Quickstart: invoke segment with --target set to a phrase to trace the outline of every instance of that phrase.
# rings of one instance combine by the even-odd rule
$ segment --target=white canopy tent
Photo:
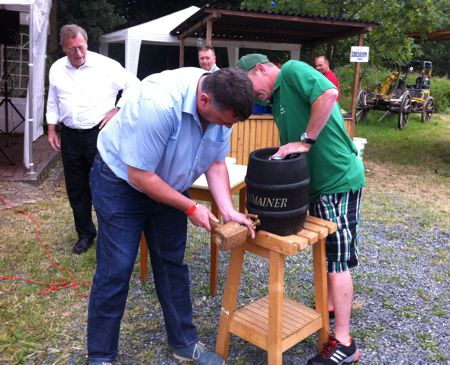
[[[125,68],[136,75],[138,69],[140,50],[142,44],[166,45],[179,45],[179,39],[171,35],[169,32],[201,9],[195,6],[191,6],[184,9],[154,20],[135,26],[104,35],[100,37],[100,53],[108,56],[108,45],[111,43],[125,43]],[[218,40],[214,40],[214,47],[227,47],[228,53],[229,64],[233,65],[237,62],[239,53],[239,48],[252,48],[291,51],[291,59],[299,59],[301,46],[293,44],[273,43],[263,43],[244,41]],[[190,46],[196,46],[197,39],[188,37],[185,41],[185,45]]]
[[[34,169],[32,147],[32,142],[39,138],[43,133],[44,100],[45,84],[45,68],[48,30],[49,26],[49,16],[51,5],[51,0],[0,0],[0,9],[2,9],[20,12],[20,21],[21,25],[28,25],[29,29],[29,58],[28,62],[29,70],[24,127],[24,158],[23,163],[30,173],[34,173]]]

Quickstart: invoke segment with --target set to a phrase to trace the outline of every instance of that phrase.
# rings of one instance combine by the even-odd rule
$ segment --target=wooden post
[[[230,327],[232,318],[235,310],[240,281],[245,250],[244,245],[234,247],[231,251],[225,288],[223,298],[218,331],[218,335],[216,343],[216,352],[226,360],[229,352],[230,334]]]
[[[309,64],[313,67],[315,68],[315,56],[316,46],[312,46],[310,49],[310,53],[308,59]]]
[[[148,276],[148,255],[149,255],[148,251],[148,247],[144,233],[144,232],[141,233],[140,248],[140,275],[142,283],[147,282]]]
[[[355,61],[354,74],[353,91],[352,95],[351,114],[352,115],[350,123],[347,124],[348,129],[347,130],[348,133],[351,139],[355,136],[356,110],[356,100],[358,93],[359,89],[360,73],[360,63]],[[363,34],[358,34],[358,46],[363,46]]]
[[[212,44],[212,20],[208,19],[206,25],[206,44],[207,46],[211,46]]]
[[[211,234],[210,243],[210,295],[214,297],[217,293],[218,267],[219,255],[219,247],[214,243]],[[214,200],[212,200],[211,205],[211,211],[217,218],[220,222],[221,217],[220,212]]]
[[[180,39],[180,48],[179,61],[179,65],[180,67],[184,67],[184,52],[185,40],[182,36]]]
[[[325,237],[318,240],[313,247],[313,256],[314,278],[315,299],[316,311],[322,315],[322,320],[323,322],[322,327],[318,332],[318,347],[320,352],[322,350],[324,345],[328,340],[330,332],[328,305],[328,297],[327,274],[326,268]]]
[[[276,251],[270,251],[269,258],[269,311],[268,334],[268,365],[282,365],[282,356],[283,352],[282,347],[282,316],[283,306],[284,284],[284,257]]]

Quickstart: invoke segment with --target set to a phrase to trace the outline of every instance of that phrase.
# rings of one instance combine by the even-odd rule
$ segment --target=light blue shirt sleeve
[[[189,189],[195,180],[209,168],[214,161],[224,160],[229,150],[229,141],[232,129],[212,123],[203,131],[196,109],[196,95],[198,80],[204,72],[199,69],[186,68],[171,71],[167,71],[154,77],[150,77],[142,81],[140,88],[133,91],[131,98],[114,118],[100,132],[98,140],[98,148],[102,158],[118,177],[128,181],[128,166],[154,172],[175,189],[181,192]]]
[[[172,109],[163,109],[156,101],[151,98],[146,97],[140,99],[139,103],[133,103],[123,110],[124,114],[122,120],[123,125],[121,129],[121,134],[119,150],[120,157],[125,164],[140,169],[155,172],[160,163],[163,158],[164,152],[170,140],[176,132],[178,121]]]

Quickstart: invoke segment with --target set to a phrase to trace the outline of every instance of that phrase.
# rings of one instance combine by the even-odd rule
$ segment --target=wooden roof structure
[[[418,32],[408,33],[408,36],[412,37],[412,38],[420,40],[424,40],[441,41],[450,40],[450,29],[442,29],[436,31],[425,34],[424,35]]]
[[[294,44],[307,47],[314,48],[323,43],[358,36],[357,46],[363,46],[363,34],[367,33],[379,26],[379,23],[360,20],[351,20],[338,18],[314,16],[299,14],[238,9],[211,6],[207,4],[177,26],[169,33],[173,36],[177,36],[180,41],[180,67],[184,65],[184,55],[185,39],[206,36],[206,45],[212,45],[213,41],[220,43],[224,41],[236,44],[235,50],[230,46],[228,52],[234,51],[234,58],[236,62],[239,55],[238,47],[245,42],[250,42],[256,46],[251,48],[258,48],[258,45],[277,44]],[[355,63],[354,81],[352,99],[352,116],[356,116],[356,98],[359,87],[359,75],[360,63]],[[354,134],[355,117],[346,122],[349,135],[353,138]],[[261,46],[261,50],[267,47]],[[295,54],[291,51],[291,57]]]
[[[342,39],[369,32],[380,24],[359,20],[349,20],[337,18],[304,15],[298,14],[226,8],[205,5],[197,12],[180,24],[169,33],[173,36],[177,36],[181,39],[211,33],[212,40],[226,40],[287,43],[300,44],[313,47],[325,42]],[[212,24],[212,29],[208,30],[208,24]]]

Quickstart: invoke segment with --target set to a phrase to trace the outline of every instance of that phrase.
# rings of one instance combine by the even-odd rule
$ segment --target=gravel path
[[[450,339],[449,330],[449,257],[450,235],[448,231],[434,226],[432,221],[411,208],[411,202],[393,203],[389,200],[389,209],[384,209],[382,201],[374,211],[365,211],[361,229],[363,240],[360,252],[360,266],[353,272],[355,287],[352,334],[362,351],[361,365],[402,364],[449,364],[450,355],[448,345]],[[141,285],[137,269],[132,280],[127,310],[122,325],[120,355],[117,364],[176,364],[167,345],[161,312],[152,283]],[[208,236],[199,230],[190,227],[191,243],[188,248],[186,260],[190,263],[195,317],[200,339],[210,347],[214,348],[228,257],[227,253],[220,253],[219,295],[212,299],[208,294],[209,282],[209,263]],[[288,259],[286,265],[286,294],[291,298],[309,305],[313,304],[312,289],[311,253],[305,252]],[[266,261],[247,254],[239,297],[239,304],[246,304],[266,294],[268,271]],[[228,364],[266,364],[266,352],[232,335]],[[302,365],[315,353],[316,337],[311,337],[284,353],[283,364]],[[79,358],[75,355],[68,363],[79,363]]]
[[[360,249],[360,266],[353,272],[355,291],[352,325],[352,335],[362,351],[360,365],[405,364],[450,364],[449,336],[450,290],[449,280],[450,272],[450,239],[449,224],[439,228],[429,213],[416,209],[413,201],[394,201],[388,192],[366,194],[363,200],[362,243]],[[114,365],[177,365],[167,344],[162,315],[152,282],[141,284],[137,265],[130,286],[130,293],[121,331],[120,354]],[[210,347],[214,348],[228,259],[228,253],[220,253],[219,282],[219,295],[213,298],[209,297],[209,237],[206,233],[191,226],[186,260],[190,265],[195,321],[200,339]],[[286,259],[286,295],[295,300],[312,306],[314,301],[312,290],[311,252],[307,251]],[[268,268],[265,260],[247,254],[238,301],[241,306],[267,294]],[[232,335],[228,365],[267,364],[266,353],[258,348]],[[314,335],[284,353],[283,364],[302,365],[316,352],[316,339]],[[75,347],[67,360],[67,364],[83,364],[86,345]],[[75,325],[78,340],[85,335],[86,313],[80,313]],[[30,202],[52,192],[51,188],[29,193]],[[43,364],[52,364],[57,357],[49,353]],[[24,195],[11,190],[10,199],[17,195]]]

